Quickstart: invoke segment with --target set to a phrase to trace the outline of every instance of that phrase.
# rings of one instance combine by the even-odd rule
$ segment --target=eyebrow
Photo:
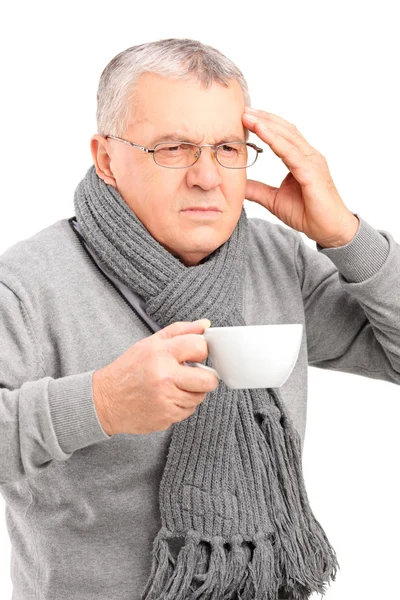
[[[182,141],[180,142],[198,143],[193,141],[193,138],[189,139],[186,134],[181,134],[174,132],[176,133],[170,133],[159,136],[151,142],[152,147],[159,143],[167,141],[176,142]],[[246,140],[236,134],[228,134],[219,141],[215,142],[215,145],[219,145],[225,142],[235,142],[233,141],[241,142],[245,142]]]

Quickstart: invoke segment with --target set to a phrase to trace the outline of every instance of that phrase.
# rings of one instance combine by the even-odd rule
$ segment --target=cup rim
[[[205,333],[210,330],[215,331],[225,330],[225,331],[229,330],[229,331],[241,329],[244,327],[248,330],[251,329],[257,329],[261,327],[275,328],[276,327],[303,327],[303,323],[284,323],[282,324],[268,324],[252,325],[221,327],[209,327],[204,330],[204,334]]]

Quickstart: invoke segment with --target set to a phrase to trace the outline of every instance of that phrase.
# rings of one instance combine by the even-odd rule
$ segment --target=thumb
[[[168,339],[172,338],[176,336],[194,333],[195,334],[199,334],[203,333],[205,329],[211,326],[211,323],[209,319],[201,319],[196,321],[190,322],[177,322],[173,323],[153,334],[161,339]]]
[[[254,180],[247,180],[246,185],[245,198],[251,201],[253,201],[263,206],[273,214],[273,208],[276,195],[279,188],[274,187]]]

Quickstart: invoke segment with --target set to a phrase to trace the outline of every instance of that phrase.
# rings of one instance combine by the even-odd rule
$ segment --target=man
[[[98,133],[90,140],[94,165],[75,190],[75,218],[63,219],[8,249],[0,258],[0,480],[12,550],[12,576],[15,600],[95,600],[154,598],[308,598],[314,590],[322,592],[337,568],[334,552],[308,506],[301,478],[300,453],[305,431],[307,364],[400,383],[400,247],[387,231],[377,231],[344,204],[330,176],[326,160],[293,125],[276,115],[250,108],[246,82],[236,66],[216,50],[192,40],[164,40],[127,49],[112,60],[101,75],[98,96]],[[230,390],[211,373],[186,363],[208,361],[207,345],[200,335],[211,322],[211,327],[276,323],[304,323],[304,335],[298,360],[289,380],[278,390]],[[245,145],[252,130],[290,169],[279,189],[247,178],[247,168],[254,163],[261,148]],[[243,199],[258,202],[289,227],[245,217]],[[308,248],[298,231],[316,242],[316,251]]]

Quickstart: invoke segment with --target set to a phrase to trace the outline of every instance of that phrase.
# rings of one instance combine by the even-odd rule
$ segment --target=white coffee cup
[[[288,378],[295,365],[299,354],[302,338],[303,324],[270,324],[265,325],[222,327],[208,327],[202,335],[206,341],[213,368],[196,362],[186,363],[211,371],[231,389],[274,388],[282,386]]]

